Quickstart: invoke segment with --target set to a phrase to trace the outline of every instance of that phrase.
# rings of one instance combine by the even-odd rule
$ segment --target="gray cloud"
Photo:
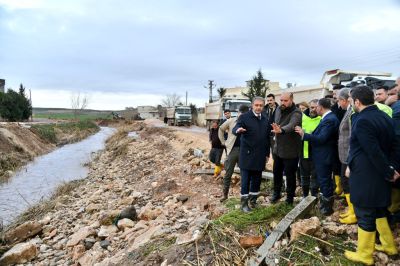
[[[306,84],[318,83],[323,72],[335,68],[393,71],[398,76],[400,60],[400,11],[396,1],[337,1],[334,5],[319,1],[284,1],[276,2],[256,1],[245,2],[239,1],[88,1],[81,1],[42,1],[34,8],[12,8],[8,5],[0,5],[0,71],[12,86],[22,82],[28,86],[39,89],[49,89],[126,92],[151,94],[182,93],[187,90],[197,98],[206,98],[207,92],[203,87],[209,79],[214,79],[219,86],[229,86],[242,85],[261,67],[268,78],[284,83],[291,82]]]

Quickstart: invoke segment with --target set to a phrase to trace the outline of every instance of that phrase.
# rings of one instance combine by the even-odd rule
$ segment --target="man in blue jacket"
[[[251,210],[248,204],[250,199],[250,206],[254,208],[256,207],[256,201],[260,192],[261,178],[262,172],[265,167],[266,159],[269,155],[270,145],[269,136],[270,132],[270,128],[268,120],[263,110],[265,102],[263,97],[255,97],[252,102],[252,110],[241,115],[238,119],[236,125],[232,130],[232,133],[236,135],[241,135],[240,142],[239,166],[241,170],[241,210],[244,212],[250,212]]]
[[[368,86],[360,86],[351,89],[351,95],[356,113],[352,118],[352,126],[350,142],[350,149],[348,159],[348,164],[350,172],[350,197],[354,207],[358,222],[358,246],[356,252],[345,251],[345,257],[356,262],[361,262],[367,265],[374,265],[373,255],[374,249],[387,253],[389,255],[394,255],[398,253],[391,230],[388,224],[386,216],[387,208],[391,203],[391,184],[400,176],[391,164],[391,158],[393,150],[392,146],[395,136],[392,120],[374,104],[374,93]],[[376,231],[379,232],[381,245],[375,245]]]
[[[320,210],[323,215],[331,215],[333,212],[333,204],[334,200],[333,196],[334,188],[332,177],[333,166],[335,162],[337,154],[337,145],[339,121],[335,114],[331,110],[331,100],[323,98],[318,101],[317,112],[322,118],[321,121],[317,127],[311,134],[305,133],[303,129],[299,127],[296,127],[296,132],[301,136],[304,141],[308,141],[311,146],[311,157],[314,163],[317,178],[320,188],[322,194],[320,198]]]

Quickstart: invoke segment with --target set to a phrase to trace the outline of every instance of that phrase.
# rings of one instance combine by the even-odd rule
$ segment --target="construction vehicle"
[[[251,103],[248,98],[242,95],[228,95],[221,98],[214,102],[210,103],[206,103],[205,107],[205,111],[206,127],[209,129],[211,125],[212,121],[217,121],[219,122],[224,119],[224,111],[228,109],[231,113],[231,117],[237,117],[240,105],[245,105],[251,108]]]
[[[356,85],[363,84],[375,89],[381,86],[385,86],[389,87],[394,84],[396,78],[393,78],[391,73],[366,71],[352,71],[337,69],[325,71],[319,84],[304,86],[296,86],[288,88],[280,88],[271,91],[276,97],[279,102],[280,95],[284,92],[292,92],[294,95],[294,99],[296,103],[304,101],[307,102],[313,99],[319,99],[332,94],[333,88],[336,85],[342,85],[348,87],[353,87]]]
[[[191,110],[190,106],[177,106],[173,107],[167,108],[166,117],[164,120],[168,125],[172,126],[178,126],[183,125],[190,126],[192,122],[192,117]]]
[[[343,85],[346,87],[353,87],[357,85],[365,85],[370,87],[373,89],[383,86],[391,87],[395,82],[395,78],[393,78],[391,73],[383,72],[377,72],[355,71],[348,71],[337,69],[331,70],[325,72],[321,80],[321,85],[327,90],[331,91],[335,85]]]

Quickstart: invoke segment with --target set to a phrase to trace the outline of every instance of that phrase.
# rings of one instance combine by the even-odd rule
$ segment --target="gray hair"
[[[318,104],[319,99],[318,101],[318,99],[314,99],[310,101],[309,104],[314,103],[314,104]]]
[[[350,96],[350,88],[344,88],[340,89],[338,96],[338,98],[342,99],[343,100],[348,100],[348,99]]]
[[[265,103],[265,99],[263,97],[255,96],[252,101],[252,103],[253,105],[255,101],[263,101],[261,102]]]

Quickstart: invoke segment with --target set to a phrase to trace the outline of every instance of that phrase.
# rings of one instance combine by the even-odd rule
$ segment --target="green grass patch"
[[[31,128],[34,132],[35,133],[41,137],[41,138],[46,140],[52,143],[56,143],[57,141],[57,139],[56,134],[54,129],[56,125],[52,124],[45,124],[41,125],[32,125]]]
[[[237,230],[242,230],[249,226],[260,224],[267,224],[274,220],[279,220],[283,218],[293,207],[285,203],[280,203],[273,205],[267,207],[261,206],[255,209],[249,213],[245,213],[240,210],[235,208],[236,205],[241,203],[239,199],[230,199],[226,202],[226,206],[230,211],[223,215],[214,221],[214,223],[220,223],[225,225],[229,225],[233,226]]]
[[[79,131],[86,131],[95,132],[99,130],[97,124],[92,121],[86,120],[81,120],[83,121],[54,124],[44,124],[32,125],[31,128],[33,132],[37,134],[42,138],[52,143],[57,143],[58,139],[57,138],[56,130],[58,129],[64,133],[71,133]]]
[[[159,252],[167,249],[171,246],[176,242],[176,237],[172,237],[174,238],[166,239],[156,239],[156,240],[146,244],[145,245],[142,250],[143,253],[142,253],[144,257],[146,257],[157,250]]]
[[[105,119],[111,119],[112,117],[111,112],[95,113],[86,113],[80,114],[75,117],[73,113],[69,113],[68,112],[64,113],[42,113],[34,114],[33,117],[36,118],[41,118],[59,120],[77,120],[84,121],[88,120]]]
[[[328,242],[333,245],[333,247],[311,237],[303,236],[292,243],[282,251],[280,255],[287,259],[280,258],[280,262],[279,265],[286,265],[291,264],[286,260],[289,259],[291,263],[295,263],[297,265],[328,265],[332,266],[341,265],[361,265],[348,260],[344,257],[344,250],[355,250],[355,246],[347,242],[342,238],[338,236],[329,236]]]

